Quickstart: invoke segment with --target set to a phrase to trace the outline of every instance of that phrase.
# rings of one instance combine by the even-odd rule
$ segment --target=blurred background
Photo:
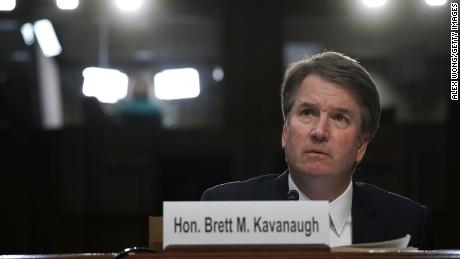
[[[460,194],[458,103],[450,100],[450,2],[439,0],[328,0],[318,1],[296,0],[131,0],[127,1],[105,0],[1,0],[0,28],[0,203],[3,207],[0,219],[0,254],[23,253],[114,252],[130,246],[147,246],[147,216],[162,215],[162,201],[197,201],[206,188],[227,181],[241,180],[267,173],[281,173],[286,167],[280,139],[282,126],[279,92],[283,72],[288,63],[324,50],[343,52],[359,60],[369,71],[378,85],[383,109],[381,127],[355,177],[429,205],[433,217],[438,248],[460,248],[460,240],[456,234],[460,229],[458,201]]]

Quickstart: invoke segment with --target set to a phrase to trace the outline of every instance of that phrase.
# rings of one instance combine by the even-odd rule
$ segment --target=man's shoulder
[[[359,227],[360,242],[379,241],[372,237],[372,240],[362,239],[364,236],[368,237],[367,233],[370,228],[374,228],[377,237],[380,230],[381,232],[380,240],[384,240],[398,238],[406,234],[411,234],[411,240],[409,245],[424,249],[432,249],[433,245],[432,226],[432,222],[430,213],[427,207],[406,197],[390,192],[378,187],[368,184],[355,182],[353,192],[353,219],[360,223],[354,227]]]
[[[360,182],[355,182],[355,187],[354,192],[356,192],[357,198],[359,201],[372,202],[377,206],[382,207],[390,207],[394,209],[411,210],[421,210],[426,209],[426,207],[417,202],[406,197],[386,190],[380,187],[375,186],[371,184]]]
[[[242,181],[235,181],[222,184],[218,185],[212,188],[230,188],[236,186],[247,186],[245,187],[251,186],[254,184],[265,184],[270,183],[278,177],[281,175],[279,174],[265,174],[267,175],[263,175],[255,177]]]
[[[277,174],[267,174],[241,181],[235,181],[217,185],[208,189],[204,192],[202,196],[202,200],[264,200],[269,198],[265,194],[264,189],[272,187],[279,179],[283,175]]]

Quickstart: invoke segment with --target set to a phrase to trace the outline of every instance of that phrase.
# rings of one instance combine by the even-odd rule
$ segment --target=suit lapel
[[[287,170],[274,179],[266,183],[268,188],[267,189],[268,193],[270,193],[270,200],[287,200],[287,192],[289,191],[288,184],[288,172]]]
[[[353,244],[360,243],[373,242],[380,241],[384,240],[383,222],[379,221],[378,210],[375,205],[376,200],[371,201],[368,197],[364,188],[358,183],[353,182],[353,189],[352,212],[352,221],[353,235],[352,233]]]

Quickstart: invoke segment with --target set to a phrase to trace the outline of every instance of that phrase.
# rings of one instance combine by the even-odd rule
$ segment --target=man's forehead
[[[359,113],[359,111],[357,107],[351,107],[348,105],[330,105],[326,106],[317,104],[313,102],[310,102],[306,101],[304,102],[300,102],[296,105],[298,109],[312,108],[326,111],[344,114],[348,114],[352,116],[354,116],[355,113]]]
[[[346,112],[353,112],[359,110],[359,104],[354,97],[348,90],[343,87],[335,85],[322,86],[306,85],[303,84],[299,90],[296,94],[294,106],[305,107],[309,106],[312,107],[317,107],[323,109],[334,110]]]

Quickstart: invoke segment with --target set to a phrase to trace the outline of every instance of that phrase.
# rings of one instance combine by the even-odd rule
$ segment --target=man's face
[[[359,106],[350,93],[339,85],[325,80],[318,75],[309,75],[302,82],[297,92],[296,99],[287,117],[283,128],[282,143],[290,172],[299,176],[320,177],[339,177],[344,179],[351,176],[353,165],[361,161],[365,153],[368,139],[360,137],[361,116]]]

